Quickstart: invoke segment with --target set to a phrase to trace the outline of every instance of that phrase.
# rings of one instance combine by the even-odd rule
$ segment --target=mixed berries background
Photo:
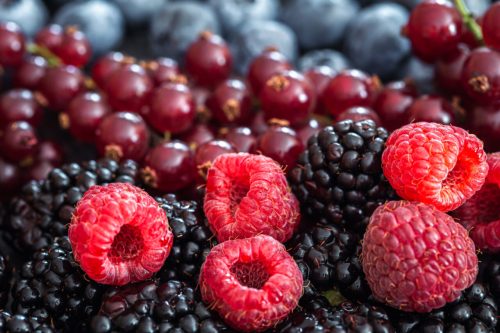
[[[311,332],[402,332],[497,332],[500,301],[500,120],[500,2],[485,0],[357,0],[211,0],[201,1],[147,0],[20,0],[0,2],[0,332],[90,332],[97,333],[140,332],[199,333],[232,332],[302,333]]]

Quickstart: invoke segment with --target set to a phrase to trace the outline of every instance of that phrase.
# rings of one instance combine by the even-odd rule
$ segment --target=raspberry
[[[254,237],[236,240],[230,240],[213,247],[202,267],[199,280],[201,293],[204,302],[219,313],[226,322],[238,331],[252,332],[264,330],[276,324],[290,313],[297,305],[302,293],[303,281],[302,275],[297,265],[293,259],[286,251],[285,247],[273,238],[265,235],[260,235]]]
[[[477,137],[458,127],[424,122],[417,122],[402,127],[391,134],[387,141],[385,150],[382,156],[382,166],[384,174],[399,196],[404,199],[418,201],[435,206],[439,210],[446,212],[457,208],[479,190],[483,184],[488,171],[488,166],[486,160],[486,154],[483,149],[483,144]]]
[[[461,295],[461,291],[472,285],[478,272],[478,262],[473,241],[469,237],[466,230],[451,217],[431,206],[421,203],[402,201],[391,201],[377,208],[372,216],[363,240],[362,249],[362,263],[366,278],[374,294],[375,298],[403,311],[428,312],[455,300]]]
[[[210,227],[220,242],[230,239],[244,238],[261,234],[270,235],[283,243],[291,237],[299,222],[299,208],[298,201],[289,189],[284,173],[278,164],[272,159],[268,157],[243,153],[237,154],[225,154],[216,158],[208,171],[204,209]]]
[[[492,252],[500,252],[500,205],[497,204],[500,202],[500,153],[488,154],[487,160],[489,167],[488,175],[482,188],[472,197],[456,210],[452,213],[464,227],[470,230],[470,235],[478,248]]]
[[[173,236],[169,228],[167,217],[156,201],[144,191],[132,185],[124,183],[113,183],[105,186],[92,186],[84,195],[78,203],[73,215],[69,229],[69,236],[75,259],[90,278],[102,284],[121,285],[146,279],[150,277],[161,268],[169,253],[172,246]]]

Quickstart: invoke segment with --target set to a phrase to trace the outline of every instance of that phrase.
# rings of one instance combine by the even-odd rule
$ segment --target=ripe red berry
[[[364,106],[371,107],[372,104],[380,87],[380,81],[375,77],[369,77],[363,72],[356,70],[346,70],[334,77],[328,84],[320,98],[331,116],[335,117],[347,109],[354,106]]]
[[[253,59],[249,67],[249,70],[247,76],[247,81],[249,82],[251,90],[254,96],[259,96],[260,91],[270,77],[276,73],[287,70],[291,70],[292,66],[283,54],[274,50],[267,50],[260,55]]]
[[[287,121],[293,125],[297,125],[305,122],[305,121],[315,108],[316,98],[314,90],[308,80],[298,72],[291,70],[275,74],[268,79],[262,88],[259,95],[259,100],[266,119],[282,119]]]
[[[40,162],[40,161],[49,162],[53,167],[58,166],[62,163],[64,159],[64,155],[62,147],[56,142],[51,140],[41,141],[38,147],[38,151],[35,159]]]
[[[262,111],[260,111],[255,114],[250,124],[250,127],[252,131],[255,135],[260,135],[267,131],[269,127]]]
[[[30,90],[24,89],[14,89],[6,92],[0,96],[0,128],[10,123],[17,121],[25,121],[35,127],[39,125],[43,116],[43,110],[36,100],[35,95]]]
[[[471,131],[481,139],[484,143],[486,151],[491,152],[495,152],[500,150],[500,109],[496,106],[487,106],[475,105],[468,113],[468,122]]]
[[[386,86],[382,90],[377,96],[373,105],[373,108],[380,118],[383,126],[390,131],[397,129],[408,123],[409,116],[408,115],[407,108],[412,104],[414,97],[412,94],[407,92],[403,89],[393,88]]]
[[[6,160],[0,156],[0,187],[3,191],[0,191],[0,202],[4,199],[10,199],[14,193],[18,190],[21,183],[22,178],[20,169],[15,165]]]
[[[155,189],[165,192],[174,192],[185,188],[193,183],[197,175],[194,159],[194,155],[190,148],[185,143],[178,141],[173,141],[160,144],[149,150],[145,158],[144,167],[142,170],[142,178],[147,185]]]
[[[240,124],[248,122],[248,121],[252,115],[252,101],[249,89],[247,87],[244,82],[238,79],[229,79],[220,83],[206,101],[206,105],[217,122],[224,124],[229,124],[236,123]]]
[[[84,78],[82,72],[76,67],[68,65],[66,66],[61,66],[48,69],[44,77],[40,80],[39,91],[46,100],[50,108],[56,111],[64,111],[73,98],[84,89]]]
[[[203,301],[216,311],[231,326],[239,332],[258,332],[274,326],[282,319],[292,312],[297,305],[302,293],[303,277],[297,265],[293,259],[287,252],[284,246],[271,237],[262,235],[240,240],[230,240],[214,247],[208,255],[201,269],[199,281],[200,289]]]
[[[153,83],[145,71],[141,66],[134,64],[119,67],[111,73],[105,84],[104,89],[109,104],[114,111],[123,111],[140,112],[142,108],[146,105],[153,90]]]
[[[33,165],[31,165],[24,173],[23,171],[24,179],[28,181],[33,180],[41,181],[47,178],[50,173],[50,172],[57,166],[51,163],[53,162],[42,160],[36,160]]]
[[[181,74],[178,64],[175,60],[168,58],[162,58],[164,57],[151,61],[145,63],[145,67],[148,71],[155,84],[159,86],[161,84],[170,82],[174,79]]]
[[[366,120],[370,120],[374,121],[377,126],[381,126],[381,121],[379,117],[372,109],[365,107],[352,107],[347,109],[339,115],[336,119],[337,123],[338,122],[349,119],[355,122]]]
[[[199,85],[207,87],[214,87],[219,83],[225,80],[230,76],[232,67],[232,56],[228,46],[221,37],[205,30],[200,35],[198,39],[190,45],[186,53],[185,60],[185,68],[190,77]]]
[[[247,153],[256,151],[257,142],[257,138],[253,134],[250,128],[246,127],[234,127],[232,128],[225,128],[221,129],[220,133],[223,138],[232,144],[235,148],[237,152],[242,152]]]
[[[198,173],[202,178],[205,178],[208,170],[212,164],[215,159],[219,156],[223,154],[233,153],[237,153],[237,151],[233,145],[227,141],[223,140],[212,140],[202,144],[196,148],[194,158]]]
[[[299,218],[299,212],[298,201],[290,191],[283,171],[275,161],[265,156],[241,153],[237,154],[225,154],[217,157],[208,171],[204,209],[210,227],[219,241],[221,242],[231,239],[250,237],[261,234],[269,235],[281,242],[288,240],[298,226]]]
[[[103,89],[107,81],[110,76],[114,71],[127,65],[131,65],[135,62],[134,58],[125,56],[125,55],[119,52],[112,52],[103,56],[96,61],[92,67],[91,72],[92,78],[99,88]]]
[[[418,57],[427,62],[433,62],[456,48],[462,37],[463,23],[459,13],[453,5],[449,1],[435,0],[426,0],[416,6],[412,11],[407,25],[404,31],[412,43],[413,51]]]
[[[16,87],[23,88],[31,90],[36,90],[38,86],[40,81],[45,75],[48,65],[47,61],[43,57],[39,56],[32,56],[26,58],[18,68],[14,71],[13,76],[13,85]]]
[[[70,102],[66,112],[60,114],[60,123],[63,128],[68,128],[73,137],[79,140],[92,143],[96,140],[96,131],[103,118],[108,115],[111,111],[106,101],[99,93],[93,92],[86,92],[78,95],[74,98]]]
[[[377,208],[371,217],[362,244],[361,262],[368,282],[375,298],[399,310],[414,312],[429,312],[457,299],[462,291],[474,283],[478,270],[478,262],[473,241],[469,237],[466,230],[451,217],[426,204],[406,201],[391,201]]]
[[[310,118],[307,123],[296,129],[296,132],[298,137],[305,147],[307,146],[307,143],[310,137],[318,133],[323,127],[323,125],[317,120],[313,118]]]
[[[148,124],[158,132],[163,133],[169,132],[175,134],[185,131],[191,127],[194,121],[196,114],[196,105],[192,94],[188,86],[180,83],[168,83],[156,88],[151,96],[149,103],[149,108],[146,109],[143,114]]]
[[[304,150],[304,146],[301,140],[295,131],[289,127],[283,126],[271,126],[268,130],[259,136],[258,139],[256,151],[271,158],[288,170],[294,167],[299,154]]]
[[[25,51],[25,38],[20,27],[16,23],[12,22],[6,22],[4,23],[0,23],[0,65],[8,67],[12,66],[16,66],[22,63],[23,58]]]
[[[331,79],[337,74],[331,67],[323,66],[318,66],[320,67],[315,67],[305,72],[304,75],[311,83],[317,97],[316,106],[314,112],[318,114],[328,114],[327,109],[323,103],[321,98],[319,98],[323,93]]]
[[[482,19],[481,25],[485,44],[489,47],[500,51],[500,3],[493,3],[489,8],[484,15]]]
[[[64,29],[61,25],[55,24],[51,24],[41,29],[35,36],[34,40],[37,45],[44,47],[50,51],[53,52],[60,46],[63,40],[64,36]]]
[[[16,121],[18,122],[11,123],[6,126],[0,136],[0,151],[5,158],[13,162],[22,164],[23,165],[28,165],[32,163],[37,149],[39,141],[34,129],[30,124],[24,121]]]
[[[191,148],[195,148],[204,143],[213,140],[215,137],[214,132],[212,127],[206,124],[202,123],[195,123],[188,131],[182,133],[178,138],[188,144]]]
[[[432,205],[442,211],[449,211],[457,208],[473,195],[483,184],[488,171],[488,167],[482,142],[475,136],[458,127],[433,123],[420,122],[407,125],[395,131],[389,136],[382,157],[383,173],[399,196],[404,199],[417,201]]]
[[[461,81],[465,91],[474,101],[480,104],[489,104],[498,102],[500,99],[500,54],[497,52],[487,48],[482,47],[471,51],[464,64],[461,76]]]
[[[60,44],[55,47],[54,52],[65,64],[72,65],[78,67],[82,67],[87,64],[92,54],[90,42],[89,41],[83,32],[82,32],[75,27],[70,26],[64,30],[63,37]]]
[[[455,123],[455,119],[454,108],[448,101],[441,97],[436,95],[422,95],[414,100],[407,110],[409,117],[409,122],[432,122],[444,124],[446,125]]]
[[[449,93],[456,94],[463,92],[461,77],[464,63],[470,52],[469,47],[464,44],[459,44],[457,49],[444,56],[435,63],[435,78],[439,87]]]
[[[147,151],[149,144],[149,132],[145,122],[140,115],[129,112],[118,112],[107,115],[100,123],[96,131],[96,146],[98,151],[101,156],[106,156],[111,157],[117,160],[126,159],[132,159],[137,161],[141,161]]]
[[[75,259],[90,278],[99,283],[111,285],[123,285],[148,279],[161,268],[169,254],[173,243],[173,235],[169,227],[168,220],[165,212],[153,198],[138,187],[125,183],[114,183],[104,186],[94,186],[89,189],[78,203],[72,217],[68,233]]]

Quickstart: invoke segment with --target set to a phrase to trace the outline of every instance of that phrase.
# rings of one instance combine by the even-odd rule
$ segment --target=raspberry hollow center
[[[230,209],[233,216],[241,201],[247,194],[249,190],[249,186],[248,182],[240,181],[236,180],[238,181],[233,182],[230,192]]]
[[[123,225],[120,230],[120,231],[115,237],[112,244],[111,249],[108,255],[113,263],[132,260],[139,256],[144,246],[143,239],[140,230],[136,227],[128,225]]]
[[[470,186],[469,182],[470,182],[471,175],[477,171],[475,170],[480,163],[478,156],[475,152],[471,150],[466,147],[458,157],[455,167],[450,171],[447,177],[444,181],[442,185],[441,197],[445,200],[450,197],[455,196],[454,192]]]
[[[261,289],[270,277],[269,274],[262,263],[257,261],[255,262],[246,263],[238,262],[232,265],[230,269],[231,273],[234,275],[241,285],[251,288],[257,289]]]

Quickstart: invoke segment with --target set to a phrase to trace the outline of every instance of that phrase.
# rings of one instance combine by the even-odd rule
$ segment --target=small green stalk
[[[29,43],[27,47],[28,52],[34,54],[38,55],[44,58],[47,62],[50,68],[51,67],[56,67],[60,65],[61,65],[61,60],[47,48],[39,45],[35,43]]]
[[[482,45],[484,45],[484,41],[480,25],[476,21],[473,15],[463,0],[454,0],[454,4],[461,16],[466,26],[472,33],[475,39]]]

